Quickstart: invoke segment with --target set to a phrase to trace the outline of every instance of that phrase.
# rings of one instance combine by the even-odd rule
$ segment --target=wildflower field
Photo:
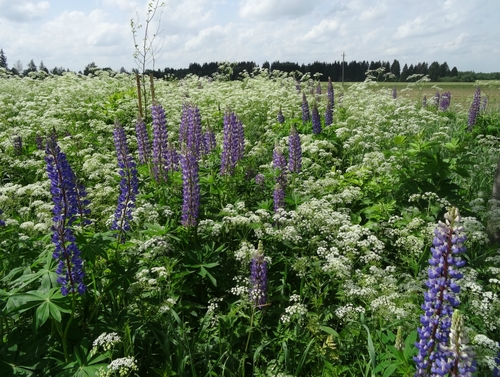
[[[500,251],[492,238],[500,224],[500,209],[491,196],[500,148],[500,132],[499,81],[471,91],[466,106],[454,107],[452,90],[424,95],[417,81],[412,98],[377,82],[323,86],[310,76],[298,78],[283,73],[258,70],[230,82],[223,73],[211,78],[189,77],[180,81],[154,81],[154,104],[148,87],[146,120],[138,119],[136,77],[99,71],[90,77],[70,73],[42,79],[0,76],[0,376],[490,376],[500,374]]]

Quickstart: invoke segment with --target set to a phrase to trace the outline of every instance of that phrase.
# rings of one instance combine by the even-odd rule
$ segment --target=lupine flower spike
[[[313,134],[320,134],[321,132],[321,121],[317,105],[316,103],[313,104],[312,117],[312,130]]]
[[[138,118],[136,121],[136,134],[138,147],[139,161],[140,164],[145,164],[149,161],[151,152],[150,149],[151,149],[147,130],[146,125],[142,118]]]
[[[151,109],[153,124],[153,174],[154,178],[158,183],[165,182],[167,179],[168,167],[167,162],[169,158],[168,153],[168,137],[165,113],[163,108],[160,104],[151,106]]]
[[[275,179],[276,183],[275,188],[273,193],[274,207],[274,211],[277,212],[280,208],[284,208],[285,204],[284,200],[285,196],[286,183],[287,179],[286,176],[287,164],[285,156],[275,147],[273,154],[273,166],[276,171],[276,177]]]
[[[0,226],[5,226],[6,225],[4,221],[1,219],[0,220]],[[3,212],[0,208],[0,215],[4,213]]]
[[[224,118],[223,143],[223,147],[221,159],[221,164],[220,175],[233,175],[237,162],[243,158],[244,150],[244,132],[243,125],[234,113],[225,113]]]
[[[278,122],[281,124],[283,124],[285,120],[285,119],[282,112],[281,106],[280,106],[277,117]]]
[[[308,102],[304,92],[303,94],[302,92],[302,102],[301,106],[302,112],[302,117],[303,123],[307,123],[311,118]]]
[[[468,126],[467,130],[472,132],[472,129],[476,123],[477,122],[477,118],[479,114],[481,99],[481,89],[477,86],[474,96],[469,112],[468,122]]]
[[[249,293],[250,299],[254,306],[260,309],[265,305],[267,301],[268,279],[267,273],[268,271],[268,264],[265,258],[264,253],[263,244],[260,239],[258,246],[258,248],[254,256],[251,261],[250,272],[250,291]]]
[[[301,143],[300,136],[294,126],[291,127],[289,138],[289,151],[288,166],[288,170],[293,173],[300,173],[302,165],[302,156]]]
[[[66,158],[66,156],[60,149],[56,142],[52,137],[47,142],[46,155],[47,171],[51,184],[51,193],[54,204],[53,213],[52,240],[55,246],[53,257],[58,260],[58,265],[56,271],[58,276],[57,281],[61,286],[61,293],[65,296],[71,293],[75,293],[84,294],[86,287],[83,282],[84,275],[83,264],[80,251],[75,243],[76,239],[71,228],[71,226],[74,222],[78,213],[77,192],[75,185],[75,176]]]
[[[444,349],[448,344],[454,308],[458,306],[459,302],[455,295],[461,290],[456,281],[463,277],[457,269],[464,266],[465,262],[460,257],[466,250],[463,245],[466,239],[462,228],[459,224],[460,218],[457,208],[451,208],[445,215],[445,223],[439,222],[435,234],[429,262],[427,286],[428,290],[424,295],[423,314],[420,319],[422,326],[418,329],[419,341],[415,344],[419,352],[415,359],[417,370],[415,376],[427,376],[442,375],[436,371],[440,370],[437,360],[446,359],[447,355]]]
[[[124,237],[123,232],[130,230],[130,220],[132,220],[132,211],[135,206],[136,195],[138,194],[138,184],[136,163],[134,161],[129,151],[124,128],[116,124],[114,131],[114,139],[117,156],[118,165],[120,169],[119,173],[121,177],[120,186],[120,193],[111,230],[119,230],[118,240],[124,243]]]
[[[182,171],[183,187],[183,194],[182,217],[181,222],[183,226],[189,227],[196,226],[198,221],[200,201],[199,172],[199,167],[197,159],[195,155],[195,151],[186,148],[180,156],[180,162]]]

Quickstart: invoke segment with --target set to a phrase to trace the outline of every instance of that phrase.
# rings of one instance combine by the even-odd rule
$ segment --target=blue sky
[[[265,61],[291,61],[301,63],[342,60],[341,54],[345,52],[346,60],[391,61],[398,59],[401,65],[422,62],[447,62],[451,69],[454,65],[461,71],[500,72],[500,2],[496,0],[344,0],[165,0],[157,42],[161,50],[156,59],[155,68],[173,67],[178,68],[187,67],[191,62],[232,61],[251,60],[260,65]],[[32,58],[38,66],[41,60],[50,69],[57,65],[78,71],[93,61],[100,67],[110,67],[117,70],[123,67],[129,70],[136,67],[130,20],[139,18],[139,23],[144,22],[148,2],[140,0],[0,0],[0,47],[4,50],[10,68],[19,60],[25,67]]]

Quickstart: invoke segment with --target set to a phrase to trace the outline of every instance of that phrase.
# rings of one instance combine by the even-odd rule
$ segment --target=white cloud
[[[128,0],[103,0],[103,5],[107,7],[120,9],[122,11],[134,11],[134,10],[137,6],[137,5],[136,1]]]
[[[42,18],[50,7],[49,1],[41,1],[37,2],[22,0],[0,0],[0,8],[1,10],[0,17],[9,20],[17,22],[26,22],[36,20]]]
[[[314,4],[317,0],[308,1],[300,0],[241,0],[239,14],[243,19],[258,20],[276,20],[284,18],[300,18],[313,10]]]
[[[328,39],[333,37],[334,32],[339,28],[339,22],[334,19],[330,20],[323,20],[318,24],[313,26],[301,39],[307,42],[313,42],[318,43],[323,42]]]

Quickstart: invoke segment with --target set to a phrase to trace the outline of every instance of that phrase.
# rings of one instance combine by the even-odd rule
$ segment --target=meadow
[[[0,376],[337,376],[488,376],[500,374],[500,250],[491,237],[500,224],[500,207],[490,198],[500,150],[500,82],[434,87],[432,83],[399,84],[370,82],[325,87],[306,74],[298,80],[284,73],[257,70],[231,82],[223,72],[210,78],[188,77],[180,81],[154,81],[154,106],[147,86],[145,122],[137,119],[137,92],[134,76],[99,71],[88,77],[71,73],[45,79],[12,77],[0,71]]]

